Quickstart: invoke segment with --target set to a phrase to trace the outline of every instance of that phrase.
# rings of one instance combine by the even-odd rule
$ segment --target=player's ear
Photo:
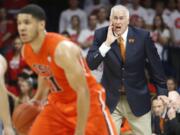
[[[45,21],[40,21],[39,24],[39,28],[42,30],[46,29],[45,28]]]

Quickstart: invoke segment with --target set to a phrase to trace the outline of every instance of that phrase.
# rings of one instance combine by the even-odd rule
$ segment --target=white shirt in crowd
[[[130,16],[139,16],[143,18],[146,24],[148,23],[148,18],[147,11],[141,6],[139,6],[136,10],[132,7],[129,7]]]
[[[97,25],[97,29],[108,26],[109,25],[109,21],[105,20],[107,21],[102,22],[104,23],[99,23],[98,21]]]
[[[64,11],[63,11],[60,16],[59,25],[59,33],[63,33],[62,32],[67,30],[68,27],[71,27],[71,22],[70,24],[71,18],[71,17],[75,15],[79,16],[81,24],[81,29],[87,28],[87,16],[85,12],[83,10],[79,9],[74,10],[68,9]]]
[[[171,20],[170,18],[171,22],[171,27],[170,27],[172,31],[174,39],[174,41],[180,41],[180,11],[176,10],[171,14]]]
[[[164,9],[162,16],[164,23],[169,27],[171,27],[171,20],[170,22],[171,18],[171,15],[173,12],[166,8],[167,9]]]

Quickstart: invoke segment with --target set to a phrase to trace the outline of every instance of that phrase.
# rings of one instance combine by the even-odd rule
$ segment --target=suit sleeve
[[[99,39],[100,38],[97,31],[96,30],[94,37],[93,45],[92,46],[88,52],[87,59],[86,57],[88,65],[91,70],[97,69],[97,68],[103,60],[104,59],[99,50],[99,48],[101,45],[102,44]]]
[[[149,65],[150,73],[151,77],[157,88],[158,95],[167,95],[168,92],[166,86],[166,79],[165,74],[163,70],[163,67],[158,54],[155,46],[153,41],[152,40],[150,36],[150,35],[149,31],[146,35],[145,40],[145,50],[147,58],[148,63]]]

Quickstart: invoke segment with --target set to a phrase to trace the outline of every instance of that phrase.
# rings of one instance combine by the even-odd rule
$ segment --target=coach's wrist
[[[106,40],[103,44],[108,47],[110,47],[111,43],[107,41]]]
[[[106,42],[102,42],[104,43],[99,47],[99,51],[104,58],[106,54],[110,49],[111,47],[106,44]]]

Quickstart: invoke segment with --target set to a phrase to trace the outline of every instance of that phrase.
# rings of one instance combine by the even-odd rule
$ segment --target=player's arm
[[[38,87],[35,95],[32,100],[36,100],[34,101],[40,100],[38,101],[42,100],[47,99],[48,91],[49,93],[49,88],[47,84],[47,82],[44,78],[44,77],[39,75],[38,78]]]
[[[4,76],[7,69],[7,64],[5,59],[0,55],[0,111],[1,109],[0,114],[0,118],[1,118],[3,122],[5,135],[14,135],[14,133],[12,127],[10,112],[8,98],[7,94],[7,90],[5,84]]]
[[[13,99],[15,103],[19,101],[19,98],[15,95],[7,90],[8,91],[6,91],[8,96],[12,97],[12,99]]]
[[[37,80],[38,87],[35,95],[32,99],[32,101],[42,100],[46,99],[49,91],[49,88],[48,88],[46,80],[44,79],[45,78],[39,75],[38,76],[38,82]],[[22,47],[21,52],[22,57],[24,57],[24,47]]]
[[[64,69],[66,77],[68,81],[72,88],[76,91],[77,95],[77,123],[76,128],[75,135],[84,135],[86,123],[87,121],[89,109],[90,100],[89,96],[89,92],[85,76],[85,73],[83,67],[80,62],[81,57],[80,48],[76,46],[76,45],[69,41],[64,41],[60,43],[56,49],[55,54],[55,61],[57,65]]]

